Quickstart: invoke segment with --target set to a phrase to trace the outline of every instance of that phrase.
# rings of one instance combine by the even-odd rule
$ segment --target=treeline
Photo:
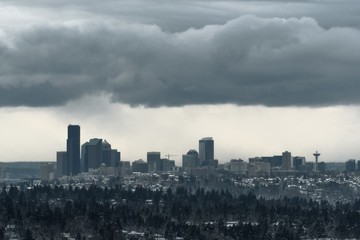
[[[175,190],[159,191],[153,191],[140,187],[132,189],[126,189],[120,186],[112,188],[101,188],[93,185],[88,188],[78,188],[58,186],[36,186],[30,189],[19,190],[15,185],[8,188],[4,187],[0,195],[0,239],[4,239],[8,227],[12,226],[13,230],[24,239],[57,239],[64,231],[77,239],[106,239],[127,239],[127,235],[122,230],[144,232],[146,239],[150,239],[156,234],[164,235],[168,240],[180,237],[187,239],[290,239],[313,238],[360,238],[360,200],[353,203],[330,205],[325,201],[319,202],[297,198],[286,198],[275,200],[268,200],[249,194],[235,196],[228,191],[206,191],[201,188],[192,193],[185,187],[180,187]]]

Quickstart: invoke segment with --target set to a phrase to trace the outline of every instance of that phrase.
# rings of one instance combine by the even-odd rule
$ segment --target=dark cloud
[[[360,27],[360,6],[357,0],[338,0],[334,1],[312,0],[267,0],[263,1],[245,0],[187,0],[175,1],[153,0],[108,0],[104,1],[92,0],[64,0],[60,1],[44,0],[30,1],[22,0],[0,1],[0,9],[2,13],[0,16],[0,26],[12,28],[14,24],[19,23],[23,25],[34,23],[55,21],[55,22],[71,20],[101,20],[106,19],[113,22],[124,21],[156,25],[165,31],[174,32],[181,32],[191,28],[201,28],[210,24],[224,24],[228,21],[249,14],[265,18],[271,18],[276,17],[289,18],[293,17],[300,18],[304,16],[310,17],[316,19],[321,26],[327,28],[338,26],[339,27],[349,26],[354,27]]]
[[[360,96],[357,91],[360,86],[360,30],[353,28],[335,28],[325,29],[321,27],[311,18],[263,18],[252,16],[244,16],[221,25],[209,25],[201,29],[191,29],[178,33],[165,32],[155,25],[135,24],[111,24],[104,22],[85,21],[81,23],[40,25],[10,34],[6,32],[0,35],[0,106],[15,106],[19,105],[38,106],[60,105],[86,95],[108,94],[113,101],[134,105],[156,106],[178,106],[194,104],[209,104],[232,103],[240,105],[255,105],[280,106],[297,105],[304,106],[350,104],[360,104]]]

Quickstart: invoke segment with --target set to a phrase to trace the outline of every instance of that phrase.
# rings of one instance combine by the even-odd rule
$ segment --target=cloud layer
[[[360,104],[360,96],[357,90],[360,86],[360,31],[356,28],[337,27],[327,28],[322,27],[312,18],[266,18],[248,15],[217,25],[208,25],[199,29],[190,29],[180,32],[166,32],[156,25],[133,23],[85,20],[44,24],[36,24],[18,31],[0,30],[0,106],[57,106],[84,96],[104,94],[110,96],[112,101],[133,105],[142,105],[151,107],[233,103],[238,105],[295,106],[309,106],[351,104]]]

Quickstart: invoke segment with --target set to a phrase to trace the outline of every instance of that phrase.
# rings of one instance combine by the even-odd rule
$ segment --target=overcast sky
[[[0,1],[0,161],[55,161],[55,152],[66,149],[66,131],[68,123],[81,125],[81,143],[95,137],[105,139],[121,152],[123,160],[146,159],[146,151],[161,151],[163,156],[168,153],[179,156],[172,157],[180,164],[182,155],[190,149],[197,149],[199,138],[214,136],[216,158],[223,162],[236,158],[246,159],[250,157],[281,154],[285,150],[291,151],[294,156],[306,156],[308,161],[313,161],[312,153],[318,149],[321,153],[320,161],[344,161],[351,158],[360,159],[360,5],[357,0],[264,1],[110,0],[17,1]]]

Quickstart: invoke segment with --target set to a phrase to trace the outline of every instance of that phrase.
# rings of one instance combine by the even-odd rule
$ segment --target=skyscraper
[[[91,169],[96,169],[100,167],[102,163],[105,163],[107,167],[119,167],[121,158],[121,153],[115,149],[111,149],[111,145],[105,140],[100,139],[96,138],[92,138],[87,142],[82,145],[81,160],[81,168],[83,172],[87,172]]]
[[[57,172],[56,177],[59,178],[66,174],[66,162],[67,152],[63,151],[58,151],[56,154],[56,162]]]
[[[105,140],[102,143],[102,163],[105,163],[107,167],[118,167],[120,163],[121,157],[121,153],[116,150],[118,149],[112,149],[110,144]]]
[[[160,152],[147,152],[147,162],[149,167],[149,171],[158,171],[160,167]]]
[[[67,150],[66,167],[66,175],[73,176],[77,175],[80,171],[80,126],[78,125],[69,125],[68,128]]]
[[[199,140],[199,152],[200,164],[203,166],[208,166],[210,160],[214,160],[214,142],[213,138],[209,137],[205,138],[203,138]]]
[[[182,155],[182,165],[184,170],[186,171],[190,171],[192,169],[199,167],[199,161],[198,152],[195,150],[189,150],[186,155]]]
[[[84,151],[82,154],[83,160],[82,160],[84,167],[84,172],[88,172],[90,168],[91,169],[95,169],[99,168],[102,162],[102,139],[93,138],[88,142],[84,143],[82,147],[82,151]]]
[[[291,170],[292,166],[292,161],[291,152],[286,151],[282,153],[282,166],[283,170]]]

